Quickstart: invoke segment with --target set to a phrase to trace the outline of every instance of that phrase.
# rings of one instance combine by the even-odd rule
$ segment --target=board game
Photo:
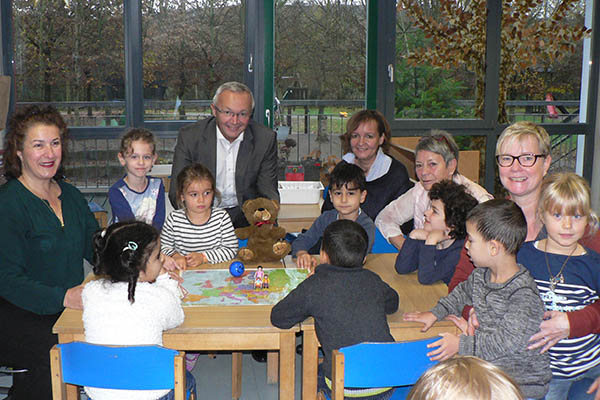
[[[187,270],[183,272],[183,286],[189,293],[183,300],[183,306],[244,305],[274,305],[305,279],[308,274],[307,270],[294,268],[279,268],[275,269],[265,269],[263,273],[269,276],[269,288],[255,289],[255,276],[256,270],[246,270],[241,277],[233,277],[227,269],[204,270]]]

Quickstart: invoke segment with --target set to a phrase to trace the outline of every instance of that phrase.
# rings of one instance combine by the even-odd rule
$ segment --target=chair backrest
[[[375,234],[374,243],[372,248],[371,253],[375,254],[382,253],[398,253],[398,249],[387,241],[381,232],[376,227]]]
[[[338,387],[340,383],[344,386],[358,388],[369,388],[413,385],[426,370],[437,362],[430,361],[427,352],[431,350],[427,348],[428,344],[437,341],[439,337],[410,342],[376,343],[363,343],[346,347],[333,351],[332,390],[334,399],[337,399],[336,393],[343,395],[343,389]]]
[[[159,346],[106,346],[80,342],[72,342],[53,346],[51,350],[52,383],[54,398],[62,398],[59,393],[64,391],[64,383],[102,388],[133,390],[147,390],[176,389],[176,398],[185,398],[185,365],[183,353]]]

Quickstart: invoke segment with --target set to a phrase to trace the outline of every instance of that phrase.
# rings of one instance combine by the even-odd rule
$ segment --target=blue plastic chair
[[[371,253],[375,254],[380,253],[398,253],[398,249],[387,241],[379,230],[380,229],[376,228],[375,233],[375,237],[374,242]]]
[[[358,388],[397,387],[391,399],[405,399],[412,386],[427,369],[438,362],[428,360],[426,353],[432,349],[427,349],[428,344],[437,341],[439,337],[410,342],[378,343],[363,343],[346,347],[333,351],[332,366],[332,400],[344,400],[344,386]]]
[[[66,384],[103,388],[133,390],[151,390],[174,389],[175,400],[182,400],[186,398],[185,363],[185,353],[159,346],[108,346],[98,345],[82,342],[73,342],[53,346],[50,351],[53,399],[66,399]]]

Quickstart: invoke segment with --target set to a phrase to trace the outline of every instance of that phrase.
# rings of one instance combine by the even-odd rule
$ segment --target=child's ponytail
[[[132,304],[134,300],[135,290],[140,271],[145,271],[146,265],[150,255],[158,243],[159,233],[154,227],[143,222],[135,221],[127,221],[114,224],[105,230],[99,231],[94,235],[93,242],[95,252],[94,257],[94,273],[109,279],[113,282],[128,282],[128,299]]]

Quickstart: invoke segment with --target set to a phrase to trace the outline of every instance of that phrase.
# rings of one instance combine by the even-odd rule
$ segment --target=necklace
[[[64,228],[64,220],[58,217],[58,215],[56,211],[50,206],[50,202],[44,197],[39,195],[37,191],[36,191],[29,185],[28,185],[24,179],[19,179],[19,180],[23,185],[28,190],[36,197],[41,200],[44,205],[48,208],[51,213],[55,215],[58,220],[62,228]]]
[[[565,267],[567,262],[577,247],[577,244],[567,257],[563,263],[558,273],[554,277],[552,275],[549,263],[548,256],[547,247],[548,239],[546,239],[544,252],[545,256],[546,263],[549,275],[550,291],[554,293],[554,291],[558,283],[564,284],[565,280],[564,281],[564,276],[562,273]]]

